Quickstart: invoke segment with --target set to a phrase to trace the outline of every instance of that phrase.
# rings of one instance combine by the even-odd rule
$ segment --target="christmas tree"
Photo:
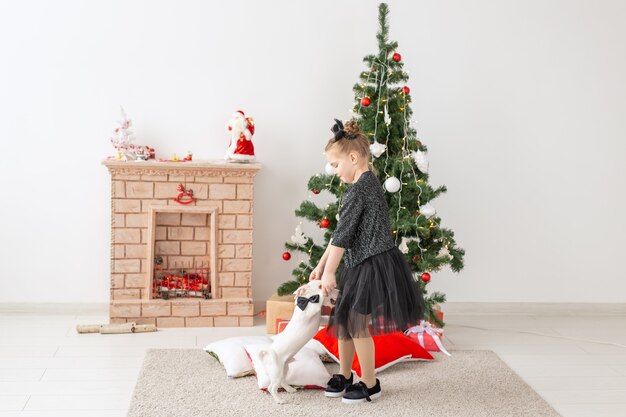
[[[396,245],[405,255],[427,304],[426,319],[439,325],[445,325],[434,312],[435,305],[445,302],[445,295],[440,292],[428,293],[427,286],[431,279],[430,273],[438,271],[447,265],[455,272],[459,272],[463,267],[464,250],[456,246],[453,232],[441,226],[441,220],[431,202],[448,189],[443,185],[433,189],[428,182],[428,160],[427,147],[419,140],[415,129],[411,127],[411,98],[407,72],[403,71],[402,56],[397,52],[399,43],[388,41],[388,7],[384,3],[379,6],[378,54],[365,56],[366,70],[361,73],[359,83],[354,85],[355,101],[353,110],[360,129],[370,137],[373,170],[383,185],[389,208],[389,219]],[[328,165],[325,173],[315,175],[308,181],[308,189],[316,195],[325,190],[333,194],[338,200],[320,209],[312,200],[304,201],[295,212],[297,216],[314,222],[324,229],[324,245],[318,245],[297,226],[295,233],[285,245],[288,251],[283,254],[284,260],[290,260],[292,252],[301,252],[309,260],[300,262],[293,272],[293,280],[283,283],[278,289],[278,295],[289,294],[308,281],[310,273],[317,265],[326,248],[337,223],[336,217],[341,198],[347,186],[334,176]]]

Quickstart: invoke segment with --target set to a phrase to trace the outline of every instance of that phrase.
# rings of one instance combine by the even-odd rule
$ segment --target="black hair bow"
[[[345,132],[343,124],[340,120],[336,119],[334,119],[336,123],[332,126],[331,130],[334,134],[334,138],[336,142],[346,136],[346,132]]]
[[[309,302],[316,303],[318,303],[320,298],[318,294],[314,295],[309,298],[303,297],[298,297],[297,300],[297,305],[300,309],[304,311]]]

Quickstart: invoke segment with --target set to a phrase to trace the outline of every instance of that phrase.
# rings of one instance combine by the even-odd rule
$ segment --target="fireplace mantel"
[[[216,326],[251,326],[253,315],[251,287],[252,273],[253,180],[261,166],[257,163],[236,163],[217,160],[211,161],[166,162],[146,161],[120,161],[108,159],[102,162],[109,170],[111,177],[111,280],[110,322],[115,323],[133,321],[144,324],[154,324],[160,327]],[[163,255],[168,266],[206,262],[210,267],[211,299],[192,297],[156,298],[153,286],[155,255]],[[182,204],[174,200],[180,194],[179,184],[193,191],[194,203]]]
[[[261,164],[257,163],[238,163],[221,160],[192,161],[184,162],[156,162],[151,160],[147,161],[118,161],[114,159],[109,159],[102,162],[108,168],[111,173],[116,173],[128,175],[158,175],[164,171],[172,175],[205,175],[209,173],[213,175],[234,176],[249,176],[254,177],[257,171],[261,168]]]

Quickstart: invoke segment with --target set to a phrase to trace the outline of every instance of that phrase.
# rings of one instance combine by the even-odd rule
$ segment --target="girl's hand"
[[[325,296],[328,296],[332,290],[336,288],[336,279],[335,274],[334,272],[326,271],[325,273],[324,271],[322,278],[321,277],[322,288]]]
[[[324,269],[324,266],[320,264],[318,264],[316,268],[311,272],[309,279],[309,281],[316,280],[320,280],[322,277]]]

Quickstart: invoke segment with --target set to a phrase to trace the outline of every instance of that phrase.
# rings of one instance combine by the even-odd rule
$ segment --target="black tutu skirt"
[[[340,273],[339,294],[331,314],[327,331],[331,336],[341,339],[358,338],[401,331],[415,325],[424,318],[425,304],[417,283],[413,279],[412,272],[404,256],[396,246],[387,251],[370,257],[352,268],[344,267]]]

